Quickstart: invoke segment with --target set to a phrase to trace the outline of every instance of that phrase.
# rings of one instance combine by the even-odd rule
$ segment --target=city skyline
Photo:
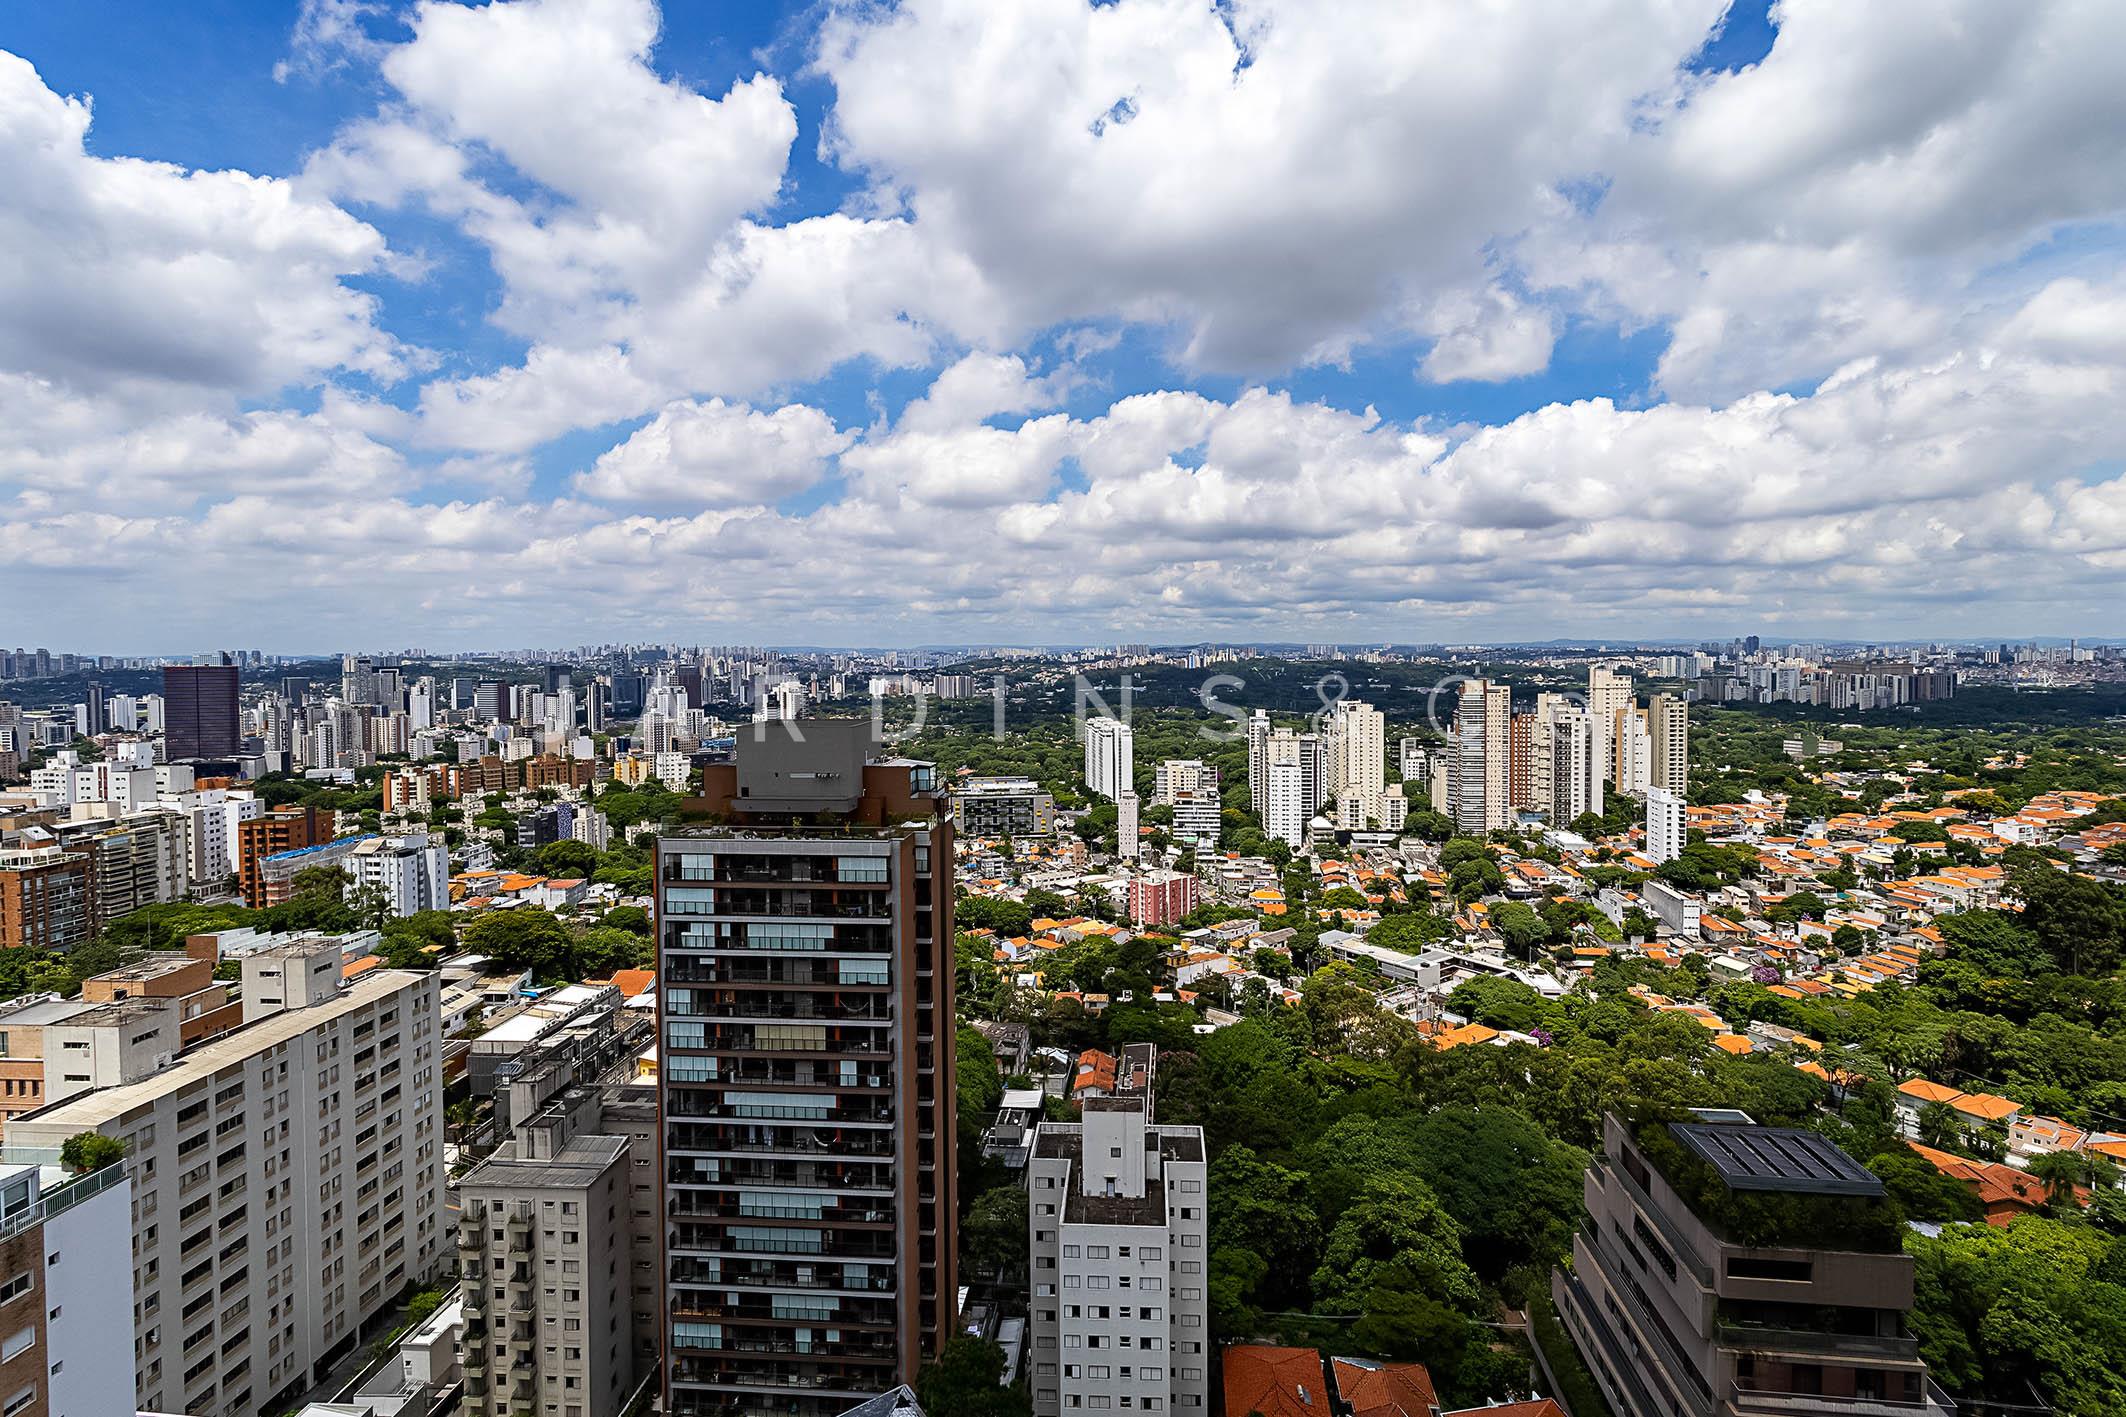
[[[1630,3],[1543,19],[1533,7],[1047,4],[986,17],[968,3],[660,11],[650,0],[523,0],[486,6],[310,0],[198,13],[113,3],[17,10],[0,29],[0,166],[27,197],[1,218],[20,276],[0,284],[0,532],[12,546],[0,597],[37,607],[45,637],[81,639],[121,621],[142,640],[573,642],[586,621],[620,636],[866,642],[1246,638],[1473,641],[1760,630],[1822,639],[2077,633],[2126,568],[2118,168],[2126,117],[2105,71],[2122,17],[2106,5],[1890,8]]]

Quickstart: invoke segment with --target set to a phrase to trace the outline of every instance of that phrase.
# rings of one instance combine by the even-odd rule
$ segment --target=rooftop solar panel
[[[1807,1194],[1873,1197],[1885,1194],[1882,1182],[1837,1146],[1816,1133],[1800,1129],[1718,1123],[1671,1123],[1671,1134],[1712,1167],[1731,1189]]]

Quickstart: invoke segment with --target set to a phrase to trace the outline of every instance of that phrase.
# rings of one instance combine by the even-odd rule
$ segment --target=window
[[[0,1407],[0,1415],[7,1417],[15,1417],[31,1408],[37,1400],[37,1390],[35,1385],[31,1384],[10,1395]]]
[[[1728,1278],[1797,1282],[1809,1282],[1812,1276],[1812,1262],[1805,1260],[1793,1260],[1741,1255],[1733,1255],[1726,1259],[1726,1273]]]
[[[32,1275],[28,1272],[23,1272],[7,1280],[4,1285],[0,1285],[0,1306],[27,1292],[32,1286]]]
[[[31,1347],[35,1341],[35,1331],[33,1326],[26,1326],[7,1337],[4,1342],[0,1342],[0,1361],[11,1360]]]

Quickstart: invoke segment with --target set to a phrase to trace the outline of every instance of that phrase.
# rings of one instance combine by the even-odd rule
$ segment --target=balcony
[[[837,985],[832,994],[802,995],[794,999],[784,999],[768,993],[737,992],[724,999],[697,999],[684,1011],[668,1007],[666,1018],[698,1019],[711,1022],[790,1021],[816,1021],[828,1023],[890,1023],[894,1017],[889,1000],[883,993],[869,992],[843,998]]]
[[[733,1287],[773,1290],[892,1294],[897,1286],[891,1271],[859,1276],[822,1274],[820,1265],[807,1265],[812,1275],[798,1279],[793,1266],[766,1264],[751,1269],[742,1267],[743,1262],[723,1261],[713,1274],[702,1261],[677,1261],[672,1267],[671,1284],[676,1288],[699,1287],[717,1290]]]
[[[895,1156],[894,1135],[886,1129],[870,1129],[838,1134],[833,1128],[790,1126],[775,1131],[764,1127],[721,1126],[675,1120],[668,1125],[668,1150],[675,1155],[770,1154],[805,1156],[872,1157],[887,1161]]]
[[[814,1258],[827,1262],[846,1261],[878,1262],[892,1260],[896,1251],[890,1233],[799,1229],[780,1232],[775,1240],[733,1236],[719,1225],[679,1223],[673,1227],[670,1237],[671,1249],[703,1255],[759,1256],[787,1256],[794,1260]]]
[[[1912,1361],[1919,1357],[1916,1337],[1832,1333],[1818,1330],[1788,1329],[1747,1324],[1722,1323],[1717,1326],[1717,1338],[1724,1347],[1758,1353],[1795,1353]]]
[[[830,1225],[884,1225],[892,1223],[894,1216],[891,1208],[883,1204],[853,1200],[820,1208],[782,1207],[726,1202],[689,1204],[700,1192],[687,1192],[671,1196],[667,1208],[668,1219],[725,1219],[741,1221],[749,1219],[787,1220]]]
[[[1954,1400],[1929,1378],[1924,1384],[1921,1400],[1913,1402],[1877,1397],[1847,1397],[1831,1395],[1770,1392],[1744,1388],[1737,1384],[1730,1389],[1729,1402],[1736,1412],[1771,1417],[1955,1417],[1957,1408]]]
[[[804,1305],[764,1295],[745,1295],[739,1304],[720,1302],[707,1295],[674,1297],[668,1317],[682,1323],[805,1326],[823,1325],[845,1331],[884,1330],[883,1339],[888,1343],[897,1318],[891,1305],[874,1300],[853,1300],[845,1305],[823,1297]],[[860,1339],[873,1336],[859,1332]],[[864,1352],[862,1347],[852,1350],[835,1350]]]
[[[668,1167],[667,1184],[674,1187],[723,1189],[763,1187],[817,1189],[889,1196],[895,1191],[890,1177],[875,1163],[825,1165],[798,1163],[733,1162],[719,1167],[717,1176],[711,1177],[678,1165]]]
[[[757,1030],[744,1024],[710,1024],[700,1045],[673,1044],[674,1056],[683,1056],[678,1050],[695,1047],[705,1051],[773,1057],[789,1054],[801,1056],[840,1058],[884,1057],[891,1051],[882,1032],[864,1026],[843,1035],[838,1028],[823,1027],[819,1039],[770,1036],[762,1039]]]
[[[859,1097],[847,1104],[830,1107],[800,1103],[785,1105],[756,1102],[732,1103],[711,1100],[715,1094],[705,1091],[683,1091],[672,1094],[666,1115],[674,1120],[797,1122],[815,1123],[826,1127],[890,1125],[895,1119],[891,1105],[860,1105],[871,1099]]]

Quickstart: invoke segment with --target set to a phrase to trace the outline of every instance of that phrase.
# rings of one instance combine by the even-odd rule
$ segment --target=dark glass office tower
[[[868,721],[808,720],[755,725],[739,732],[734,762],[704,768],[704,798],[688,805],[708,823],[662,836],[657,852],[661,1123],[664,1141],[664,1411],[673,1414],[834,1414],[911,1378],[952,1332],[955,1301],[953,902],[950,820],[930,763],[874,757]]]
[[[163,667],[164,718],[167,762],[235,759],[241,747],[238,711],[239,670],[232,665]]]

